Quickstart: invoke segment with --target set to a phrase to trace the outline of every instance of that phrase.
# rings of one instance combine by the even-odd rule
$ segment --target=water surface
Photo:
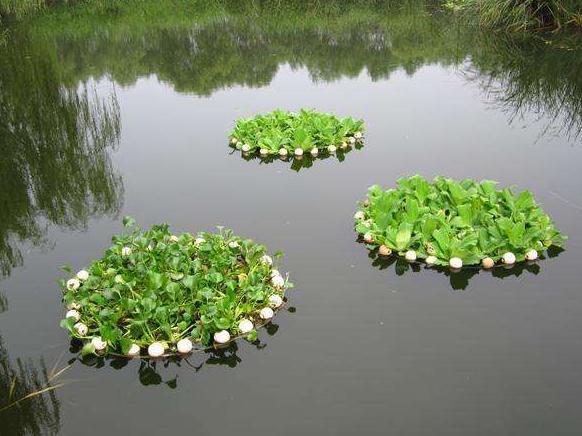
[[[74,363],[64,376],[74,382],[20,408],[0,413],[0,423],[8,434],[151,434],[155,431],[194,431],[200,434],[280,434],[573,435],[582,432],[582,300],[581,283],[582,149],[582,57],[574,38],[558,49],[541,41],[477,34],[444,17],[396,10],[386,15],[373,10],[345,16],[277,19],[232,14],[195,17],[149,27],[136,22],[83,21],[64,28],[48,24],[13,29],[0,51],[0,196],[1,336],[2,390],[18,370],[17,359],[31,359],[20,377],[33,385],[42,375],[42,360],[49,369],[76,357],[58,323],[63,311],[55,281],[62,276],[59,266],[68,262],[78,269],[101,255],[113,233],[121,231],[120,216],[131,214],[143,226],[167,221],[176,232],[209,230],[221,224],[286,253],[282,268],[297,285],[290,295],[291,310],[280,314],[255,345],[240,341],[227,350],[193,356],[189,362],[150,365],[138,362],[92,360]],[[356,240],[351,223],[356,203],[373,183],[391,187],[399,176],[414,175],[486,178],[532,191],[569,239],[567,250],[532,267],[486,273],[449,275],[401,264],[377,263]],[[367,128],[365,147],[338,159],[317,159],[309,169],[278,160],[269,164],[243,159],[227,146],[227,135],[237,118],[278,108],[298,110],[301,106],[365,119]]]

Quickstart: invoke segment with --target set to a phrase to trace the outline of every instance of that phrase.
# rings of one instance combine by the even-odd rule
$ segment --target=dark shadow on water
[[[408,273],[418,273],[422,272],[439,274],[448,278],[450,287],[454,290],[467,290],[472,279],[481,274],[486,274],[499,279],[516,278],[526,273],[537,275],[540,273],[543,262],[546,257],[542,254],[537,262],[523,262],[510,266],[498,265],[490,270],[486,270],[475,266],[465,267],[458,271],[453,271],[449,268],[440,266],[428,266],[424,263],[418,262],[409,262],[402,258],[394,255],[388,256],[382,256],[378,254],[377,250],[368,251],[368,256],[372,261],[372,266],[381,270],[389,270],[393,268],[393,272],[398,276],[402,276]],[[556,257],[564,250],[558,247],[551,247],[546,253],[548,258]]]

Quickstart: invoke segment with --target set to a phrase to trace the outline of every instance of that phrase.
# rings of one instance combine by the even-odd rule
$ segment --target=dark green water
[[[0,434],[153,434],[163,432],[210,434],[576,435],[582,433],[582,272],[580,268],[582,201],[582,55],[577,38],[548,43],[474,33],[443,16],[373,8],[327,16],[316,13],[281,16],[208,13],[150,24],[139,16],[69,20],[54,18],[10,29],[0,44],[0,311],[0,406],[5,403],[13,378],[23,393],[43,383],[43,369],[74,362],[62,377],[72,383],[0,413]],[[219,223],[286,253],[283,265],[296,285],[289,300],[292,310],[280,314],[269,328],[260,332],[259,346],[241,341],[224,351],[195,355],[188,361],[151,364],[136,361],[74,361],[65,332],[57,326],[63,312],[56,283],[63,263],[80,268],[101,255],[127,213],[145,226],[166,220],[177,231],[211,230]],[[351,224],[355,205],[370,184],[392,185],[397,177],[413,174],[492,179],[533,192],[569,239],[566,251],[528,268],[448,275],[402,264],[378,264],[356,240]],[[225,140],[236,118],[278,108],[295,110],[303,106],[366,119],[366,146],[338,159],[263,164],[232,154]]]

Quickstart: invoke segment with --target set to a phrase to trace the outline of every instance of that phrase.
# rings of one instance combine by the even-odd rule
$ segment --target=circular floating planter
[[[307,110],[302,110],[297,113],[277,110],[270,113],[258,115],[252,118],[238,120],[230,136],[229,145],[235,149],[240,150],[244,159],[249,160],[257,158],[264,162],[270,162],[280,159],[286,160],[292,159],[295,166],[299,168],[311,166],[314,159],[322,159],[335,155],[341,161],[352,148],[360,149],[363,145],[364,122],[349,117],[340,119],[331,114]]]
[[[370,249],[378,249],[379,256],[389,256],[395,253],[410,262],[424,261],[429,266],[447,267],[454,271],[469,266],[481,266],[487,270],[501,263],[508,267],[520,262],[537,260],[541,253],[552,247],[562,247],[566,238],[557,230],[549,216],[541,209],[530,192],[524,191],[516,195],[509,188],[497,189],[496,182],[465,180],[459,182],[438,176],[431,183],[418,175],[412,177],[399,179],[396,189],[383,190],[376,185],[369,188],[367,197],[360,205],[354,216],[356,230]]]
[[[167,224],[156,225],[146,231],[139,230],[131,218],[125,218],[124,225],[134,228],[129,234],[114,236],[112,245],[103,256],[73,278],[61,281],[64,302],[69,309],[60,325],[67,329],[72,337],[84,341],[83,353],[158,357],[178,354],[183,355],[212,344],[223,345],[241,336],[256,340],[256,329],[269,321],[284,304],[285,291],[293,285],[273,267],[275,261],[266,252],[266,248],[251,240],[238,237],[229,230],[220,229],[218,233],[209,233],[172,235]],[[277,259],[282,255],[278,253],[273,257]]]

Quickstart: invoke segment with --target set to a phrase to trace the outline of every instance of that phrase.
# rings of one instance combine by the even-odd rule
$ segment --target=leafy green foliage
[[[375,244],[382,245],[401,254],[414,249],[418,258],[425,259],[429,256],[436,256],[436,265],[448,265],[450,259],[456,257],[461,259],[465,265],[478,264],[485,256],[497,261],[507,252],[514,253],[518,261],[523,261],[528,250],[542,251],[552,246],[562,246],[566,238],[556,229],[550,217],[538,206],[531,192],[524,191],[516,195],[508,188],[498,190],[494,181],[476,182],[468,179],[458,182],[442,177],[436,177],[432,183],[417,175],[412,177],[399,179],[397,189],[382,190],[377,184],[369,188],[367,200],[361,203],[355,226],[358,233],[366,235],[371,247]]]
[[[77,322],[72,316],[60,322],[73,338],[88,339],[100,336],[107,344],[107,350],[126,354],[133,343],[143,348],[154,342],[161,342],[171,349],[181,338],[188,338],[194,343],[205,345],[211,343],[214,332],[226,330],[233,336],[240,334],[238,323],[244,318],[251,320],[256,327],[259,323],[259,311],[269,305],[269,297],[276,295],[283,298],[285,290],[293,285],[281,277],[278,285],[272,277],[279,273],[272,269],[272,258],[266,255],[266,247],[249,240],[233,235],[232,231],[220,228],[218,233],[203,232],[197,236],[187,233],[176,236],[171,234],[167,224],[154,225],[147,232],[134,227],[135,221],[131,217],[123,220],[132,232],[112,237],[113,244],[105,253],[103,258],[92,263],[87,269],[87,275],[80,271],[75,279],[60,282],[67,307],[77,309],[80,314],[80,322],[87,326],[89,332],[82,334],[74,327]],[[89,342],[84,345],[83,354],[94,353],[94,346]],[[71,285],[71,280],[78,280],[78,289]],[[246,334],[255,337],[256,332],[252,331]],[[277,253],[274,257],[279,258],[283,254]]]
[[[319,153],[329,151],[329,145],[340,148],[346,148],[351,144],[355,144],[362,139],[364,124],[362,120],[356,120],[350,117],[340,119],[331,114],[302,109],[298,113],[276,110],[266,114],[261,114],[251,118],[238,120],[234,129],[231,133],[231,144],[244,151],[248,144],[248,152],[261,151],[265,155],[279,154],[281,149],[285,149],[289,154],[294,154],[298,150],[309,153],[315,150]]]

